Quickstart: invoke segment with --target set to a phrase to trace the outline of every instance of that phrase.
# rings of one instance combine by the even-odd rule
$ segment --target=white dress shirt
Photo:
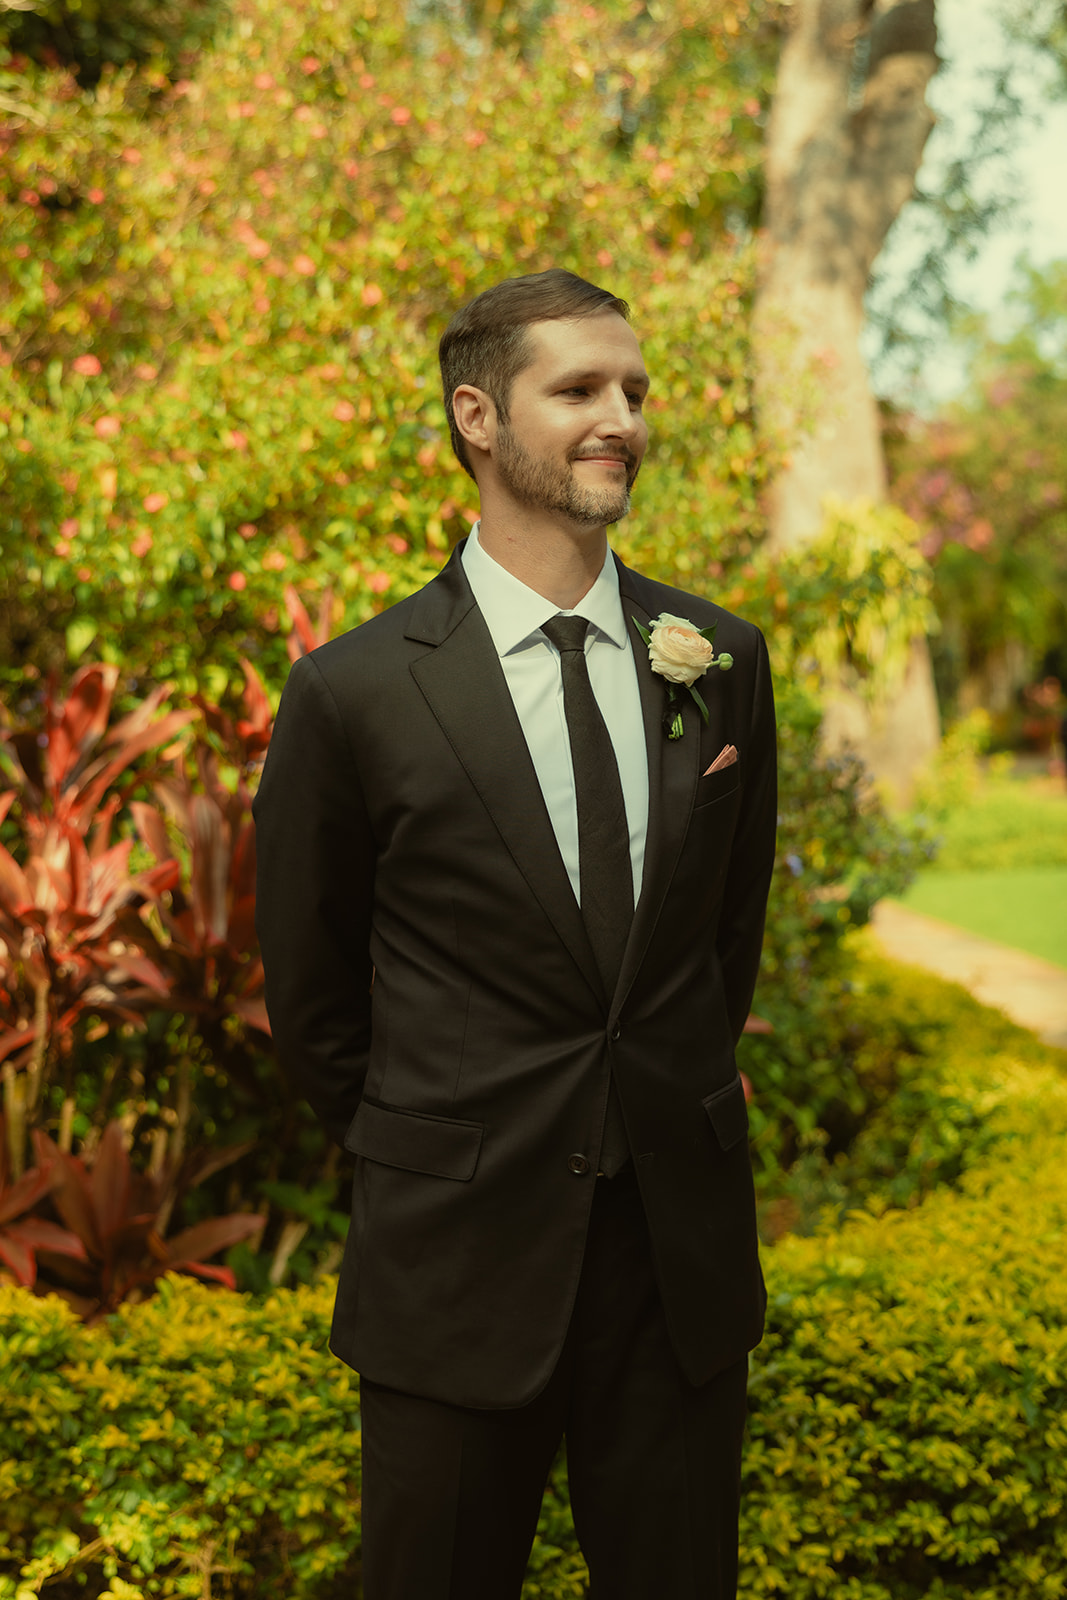
[[[463,568],[496,648],[547,807],[561,855],[576,898],[580,901],[579,841],[574,777],[564,704],[560,653],[541,631],[542,624],[561,610],[497,563],[481,546],[476,522],[462,552]],[[591,685],[615,751],[627,817],[635,905],[642,880],[648,812],[647,759],[639,683],[619,590],[617,569],[609,549],[599,577],[574,610],[560,613],[585,617],[591,625],[586,637],[585,652]]]

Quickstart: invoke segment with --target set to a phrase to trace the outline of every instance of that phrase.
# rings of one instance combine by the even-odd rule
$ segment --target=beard
[[[639,470],[639,462],[631,451],[619,456],[626,468],[626,484],[595,489],[583,487],[575,478],[570,462],[581,457],[577,454],[570,456],[565,464],[536,457],[526,450],[507,423],[500,423],[498,430],[497,471],[504,487],[521,503],[534,509],[556,513],[579,525],[599,527],[619,521],[630,511],[630,492]]]

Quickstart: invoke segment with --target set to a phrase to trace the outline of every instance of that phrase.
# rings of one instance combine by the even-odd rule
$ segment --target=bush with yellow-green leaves
[[[884,1194],[839,1227],[781,1242],[768,1252],[769,1327],[753,1363],[743,1519],[741,1597],[801,1600],[1052,1600],[1067,1593],[1067,1093],[1062,1059],[936,980],[898,977],[895,991],[882,970],[877,978],[895,1029],[908,1029],[930,1077],[926,1117],[938,1117],[938,1093],[957,1130],[963,1100],[981,1102],[981,1154],[911,1208],[889,1208]],[[240,1298],[172,1278],[156,1298],[87,1329],[60,1302],[0,1289],[0,1600],[47,1594],[116,1600],[173,1595],[326,1600],[359,1592],[359,1417],[356,1379],[325,1350],[332,1285]],[[560,1600],[586,1592],[560,1468],[553,1476],[527,1581],[526,1600]],[[973,1044],[984,1020],[998,1049],[986,1083],[974,1061]],[[900,1145],[902,1162],[920,1133],[917,1124]],[[932,1012],[939,997],[947,1026],[939,1033]]]

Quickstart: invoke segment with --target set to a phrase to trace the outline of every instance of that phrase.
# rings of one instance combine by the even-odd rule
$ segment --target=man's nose
[[[602,437],[613,437],[632,438],[643,428],[644,422],[640,410],[634,408],[628,395],[622,390],[607,390],[603,396],[597,419],[597,434]]]

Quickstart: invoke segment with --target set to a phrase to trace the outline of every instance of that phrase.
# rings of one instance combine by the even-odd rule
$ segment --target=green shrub
[[[886,969],[873,969],[859,1003],[898,1009],[887,1030],[913,1046],[915,1093],[923,1064],[945,1055],[925,1107],[908,1102],[902,1133],[871,1134],[870,1161],[925,1161],[912,1143],[951,1100],[970,1115],[955,1188],[943,1186],[910,1211],[886,1210],[884,1194],[838,1229],[784,1241],[767,1253],[770,1310],[767,1337],[753,1360],[751,1433],[745,1468],[742,1599],[1000,1600],[1067,1595],[1067,1279],[1063,1261],[1067,1229],[1067,1083],[1054,1054],[945,984],[908,977],[894,993]],[[172,1278],[158,1297],[87,1330],[58,1302],[0,1289],[0,1600],[25,1600],[47,1576],[56,1598],[205,1595],[243,1600],[275,1592],[286,1600],[329,1600],[358,1591],[359,1420],[354,1377],[325,1351],[332,1286],[278,1292],[262,1300],[218,1293]],[[526,1600],[566,1600],[585,1591],[560,1465],[556,1466],[527,1580]],[[983,1021],[998,1056],[983,1073],[978,1028]]]
[[[1067,1166],[1063,1161],[1067,1092],[1061,1079],[1034,1069],[1019,1069],[1018,1139],[1009,1157],[965,1173],[959,1192],[941,1190],[913,1212],[857,1217],[837,1234],[783,1243],[769,1256],[770,1324],[754,1367],[743,1526],[743,1595],[842,1600],[1005,1600],[1067,1593],[1067,1285],[1062,1262],[1067,1225]]]
[[[950,812],[943,825],[942,836],[931,870],[960,872],[1009,870],[1067,865],[1067,804],[1062,793],[1002,776],[985,780],[969,800]]]
[[[786,1230],[808,1233],[825,1224],[828,1213],[841,1219],[853,1208],[913,1207],[935,1188],[958,1182],[964,1172],[993,1156],[1002,1142],[1016,1138],[1020,1089],[1032,1071],[1058,1073],[1062,1057],[1000,1012],[979,1003],[961,986],[884,959],[863,934],[848,942],[842,956],[850,962],[838,1020],[843,1056],[837,1067],[842,1081],[851,1078],[866,1110],[845,1147],[833,1149],[823,1129],[816,1129],[792,1167],[784,1172],[766,1166],[758,1170],[765,1233],[774,1238]],[[1031,1114],[1023,1098],[1024,1127]]]

